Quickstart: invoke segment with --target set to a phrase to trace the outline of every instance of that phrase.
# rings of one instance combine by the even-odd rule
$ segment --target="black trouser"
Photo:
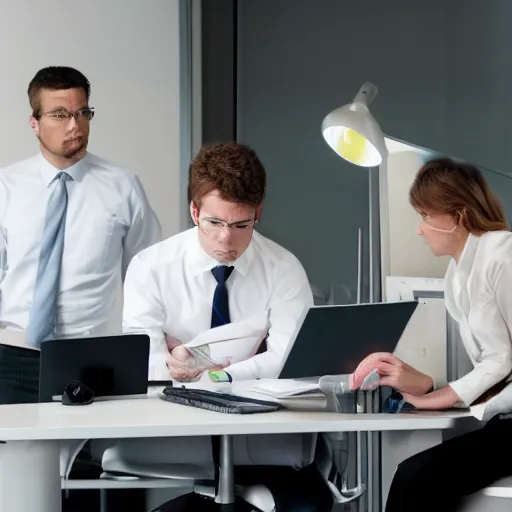
[[[39,362],[40,356],[38,351],[5,345],[0,345],[0,404],[33,403],[38,403],[39,381]]]
[[[391,485],[385,509],[386,512],[454,512],[459,510],[464,497],[484,488],[501,478],[512,475],[512,419],[501,419],[495,416],[482,429],[462,435],[420,453],[406,460],[399,465]]]

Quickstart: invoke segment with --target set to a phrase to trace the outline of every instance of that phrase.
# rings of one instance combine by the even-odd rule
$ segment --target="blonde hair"
[[[462,163],[446,158],[440,158],[428,162],[421,167],[416,176],[409,193],[409,199],[412,206],[418,211],[425,214],[440,213],[461,216],[461,222],[469,232],[475,234],[492,231],[509,230],[509,223],[502,203],[490,188],[479,169],[473,165]]]

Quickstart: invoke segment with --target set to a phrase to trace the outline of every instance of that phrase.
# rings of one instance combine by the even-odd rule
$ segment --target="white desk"
[[[458,420],[467,417],[468,413],[423,413],[388,415],[381,414],[353,415],[322,412],[297,412],[287,411],[250,415],[229,415],[167,403],[158,398],[143,398],[139,399],[98,402],[88,406],[65,407],[60,404],[25,404],[0,406],[0,441],[5,441],[0,446],[0,512],[25,512],[32,509],[41,512],[56,512],[61,510],[61,485],[59,463],[59,440],[84,439],[162,437],[189,436],[358,431],[381,431],[447,429],[453,427]]]

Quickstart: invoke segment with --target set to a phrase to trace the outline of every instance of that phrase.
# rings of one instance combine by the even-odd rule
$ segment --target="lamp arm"
[[[375,98],[378,92],[377,86],[370,82],[365,82],[361,87],[351,103],[360,103],[368,107],[369,107]]]

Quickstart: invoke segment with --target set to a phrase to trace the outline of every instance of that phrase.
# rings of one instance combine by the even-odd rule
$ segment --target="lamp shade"
[[[333,111],[324,118],[322,125],[322,134],[329,146],[340,156],[351,163],[364,167],[374,167],[379,165],[388,155],[383,133],[379,125],[370,112],[369,106],[378,92],[377,87],[367,81],[361,88],[352,102]]]

